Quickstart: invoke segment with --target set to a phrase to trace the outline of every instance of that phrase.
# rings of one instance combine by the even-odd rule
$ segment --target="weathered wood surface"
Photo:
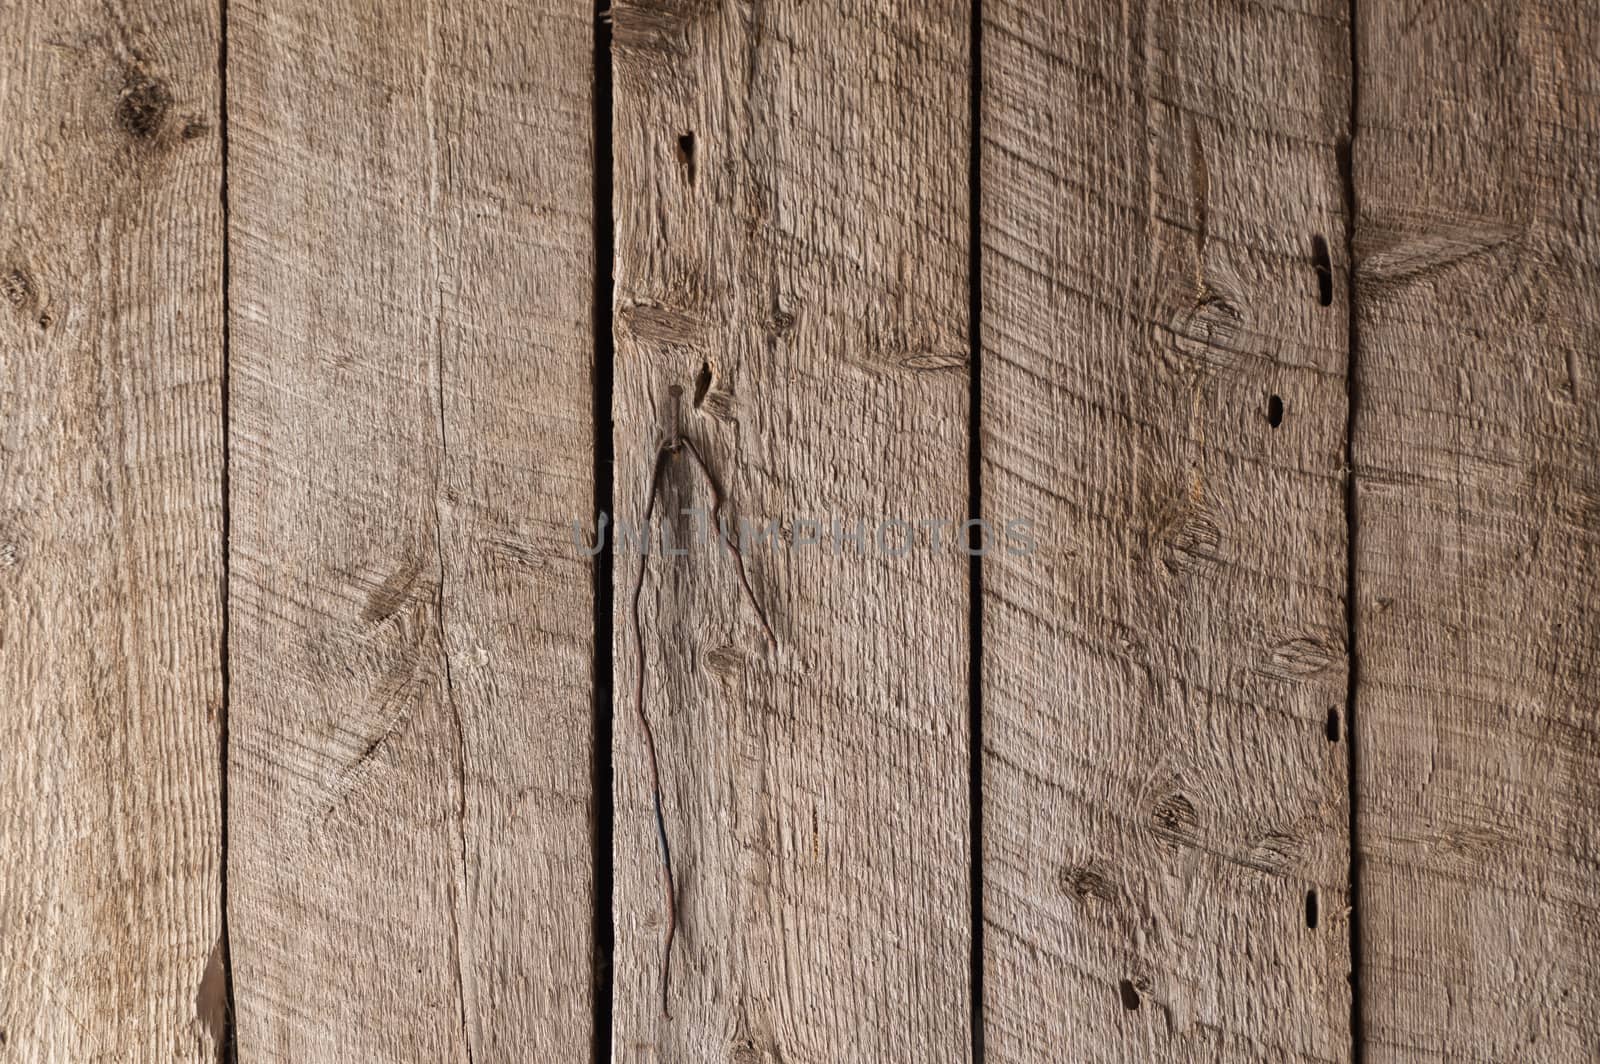
[[[1600,627],[1600,235],[1600,9],[1594,4],[1430,5],[1361,3],[1357,142],[1357,495],[1359,832],[1363,1002],[1369,1061],[1600,1060]]]
[[[969,5],[622,3],[615,8],[615,510],[668,517],[673,555],[614,528],[614,971],[595,947],[592,563],[571,539],[594,500],[595,59],[590,3],[229,1],[225,117],[218,4],[15,4],[0,32],[0,1059],[212,1062],[228,1038],[224,936],[231,944],[239,1060],[571,1061],[605,1045],[621,1061],[967,1061],[971,1054],[968,564],[955,527],[968,505]],[[981,96],[982,508],[993,527],[1027,519],[1037,551],[1002,533],[983,563],[983,1043],[988,1061],[1350,1060],[1411,1061],[1600,1059],[1600,679],[1600,384],[1600,8],[1548,0],[1488,6],[1361,0],[1353,52],[1348,4],[983,3]],[[663,897],[649,771],[632,698],[641,677],[674,856],[677,931],[662,1013]],[[696,531],[720,489],[744,564]],[[1358,831],[1357,1009],[1350,1002],[1350,824]],[[613,1024],[591,985],[597,960],[612,980]]]
[[[221,1025],[219,964],[207,969],[221,936],[219,712],[221,699],[222,229],[215,4],[170,0],[127,9],[78,0],[6,10],[0,28],[0,713],[0,1056],[9,1061],[210,1061]]]
[[[1002,554],[984,561],[985,1038],[990,1061],[1341,1060],[1349,1057],[1347,755],[1338,724],[1346,701],[1344,460],[1347,305],[1342,280],[1345,212],[1337,149],[1348,121],[1348,41],[1343,2],[1267,10],[1225,3],[1131,5],[1085,0],[1048,6],[998,0],[984,5],[982,110],[983,508],[989,518],[1036,518],[1041,549],[1031,557]],[[1331,272],[1319,277],[1313,248],[1318,237],[1332,250]]]
[[[583,1059],[590,1043],[592,621],[589,564],[571,545],[570,523],[591,510],[591,9],[585,4],[426,3],[331,5],[315,0],[232,3],[229,48],[232,360],[232,682],[230,736],[230,923],[241,1060],[525,1061]]]
[[[642,558],[620,544],[616,558],[615,1058],[619,1060],[960,1061],[969,1056],[969,823],[967,763],[967,562],[948,527],[941,542],[889,558],[873,541],[879,517],[962,519],[966,496],[968,7],[788,3],[615,7],[616,500],[623,517],[640,519],[658,441],[676,431],[693,442],[731,499],[732,511],[759,529],[780,521],[785,543],[743,543],[754,596],[770,616],[777,648],[770,649],[726,553],[714,543],[693,544],[694,517],[673,522],[684,557],[651,556],[641,599],[642,640],[629,632],[629,593]],[[665,913],[647,771],[631,698],[643,651],[646,711],[654,724],[680,907],[667,1019],[658,994]],[[685,451],[664,468],[657,513],[711,505],[709,490]],[[867,521],[864,548],[832,539],[831,518],[846,532]],[[821,521],[823,544],[807,547],[807,518]]]

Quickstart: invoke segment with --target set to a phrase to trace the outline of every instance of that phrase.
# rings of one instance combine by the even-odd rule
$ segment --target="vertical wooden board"
[[[68,0],[19,6],[0,22],[0,539],[0,1054],[15,1061],[211,1061],[221,1029],[219,728],[221,685],[221,185],[215,4],[169,1],[132,7]]]
[[[230,736],[230,914],[241,1056],[301,1060],[574,1060],[591,1046],[590,776],[592,615],[589,564],[572,545],[570,523],[592,509],[591,319],[592,287],[591,9],[577,4],[342,4],[237,2],[230,13],[233,685]]]
[[[1343,4],[1119,3],[1083,0],[1052,7],[1001,0],[984,4],[982,109],[983,509],[990,520],[1032,520],[1039,549],[986,558],[983,569],[985,1043],[989,1061],[1340,1060],[1349,1057],[1347,763],[1338,725],[1346,702],[1344,457],[1347,317],[1340,262],[1345,224],[1338,149],[1348,117],[1348,39]],[[1315,239],[1332,248],[1331,270],[1317,269]]]
[[[1425,6],[1379,1],[1361,4],[1356,152],[1359,401],[1353,441],[1357,496],[1359,833],[1363,1008],[1369,1061],[1600,1060],[1600,830],[1594,815],[1600,796],[1600,450],[1600,168],[1600,10],[1593,2]]]
[[[636,546],[619,541],[616,553],[615,1054],[619,1060],[958,1061],[969,1057],[969,837],[967,758],[967,561],[955,545],[966,496],[968,13],[965,6],[783,2],[753,4],[623,3],[615,6],[616,506],[630,522],[641,518],[657,445],[676,430],[693,443],[730,497],[755,599],[772,620],[773,649],[721,546],[694,541],[697,518],[678,511],[711,506],[711,494],[685,451],[666,462],[657,503],[685,556],[652,555],[641,599],[642,640],[630,632],[629,597],[642,560]],[[680,907],[667,1019],[661,1012],[660,962],[665,918],[647,764],[631,701],[643,654],[646,710],[654,724]],[[875,543],[881,518],[948,522],[936,548],[927,529],[902,553],[903,530],[890,525],[888,552]],[[862,521],[865,543],[844,542]]]

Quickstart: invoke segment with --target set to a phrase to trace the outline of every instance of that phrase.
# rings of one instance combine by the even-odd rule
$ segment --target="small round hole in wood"
[[[1127,1010],[1131,1011],[1136,1010],[1140,1007],[1141,997],[1131,980],[1125,978],[1119,982],[1119,994],[1122,1005]]]

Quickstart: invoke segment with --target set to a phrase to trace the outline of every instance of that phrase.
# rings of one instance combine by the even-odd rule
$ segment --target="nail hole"
[[[1337,708],[1329,708],[1325,728],[1325,734],[1328,741],[1332,743],[1338,743],[1340,736],[1340,716]]]
[[[680,166],[684,169],[687,180],[692,185],[694,184],[696,168],[695,156],[696,145],[694,133],[684,133],[677,138],[677,155]]]
[[[702,362],[694,380],[693,405],[696,409],[700,407],[708,392],[712,383],[712,373],[708,363]]]
[[[1322,306],[1330,306],[1333,298],[1333,278],[1328,246],[1323,236],[1317,235],[1312,238],[1313,263],[1317,272],[1319,301]]]
[[[1267,407],[1267,419],[1270,426],[1275,429],[1282,424],[1284,409],[1284,403],[1280,396],[1274,394],[1269,397]]]
[[[1119,993],[1122,1005],[1127,1010],[1131,1011],[1136,1010],[1140,1007],[1141,999],[1131,980],[1124,978],[1119,982]]]
[[[1305,918],[1307,927],[1314,930],[1318,927],[1319,913],[1319,905],[1317,892],[1313,889],[1307,892],[1305,900]]]
[[[669,386],[668,391],[669,396],[676,399],[682,396],[683,390],[680,385],[674,384]]]

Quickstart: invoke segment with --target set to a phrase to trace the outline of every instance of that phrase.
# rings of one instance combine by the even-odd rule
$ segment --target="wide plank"
[[[1371,2],[1359,3],[1359,103],[1354,172],[1358,206],[1355,430],[1358,690],[1360,983],[1367,1061],[1577,1061],[1600,1060],[1600,520],[1600,4],[1544,0],[1496,5]]]
[[[615,1056],[617,1060],[953,1062],[969,1058],[968,562],[956,545],[967,497],[968,393],[967,265],[968,7],[782,0],[759,4],[619,2],[612,10],[615,50],[615,454],[618,516],[636,526],[651,506],[683,555],[641,554],[635,538],[615,542]],[[642,709],[653,730],[678,911],[667,986],[661,970],[669,917],[635,680],[643,679]],[[727,549],[697,531],[714,502],[712,480],[728,500],[729,533],[740,541],[749,594]],[[921,531],[884,522],[942,521]]]
[[[984,1035],[988,1061],[1331,1061],[1350,1055],[1345,606],[1346,293],[1341,279],[1346,213],[1338,155],[1349,117],[1346,5],[1326,0],[1287,5],[1080,0],[1052,5],[996,0],[982,5],[982,509],[988,520],[1031,520],[1039,549],[983,559]]]
[[[222,520],[222,228],[217,4],[184,0],[129,5],[59,0],[8,6],[0,23],[0,1057],[8,1061],[213,1061],[225,1024],[221,902]]]
[[[242,0],[229,8],[232,365],[232,679],[229,894],[240,1059],[521,1062],[583,1059],[591,1044],[592,563],[572,546],[571,524],[593,508],[591,7],[573,2],[329,4],[315,0]]]

